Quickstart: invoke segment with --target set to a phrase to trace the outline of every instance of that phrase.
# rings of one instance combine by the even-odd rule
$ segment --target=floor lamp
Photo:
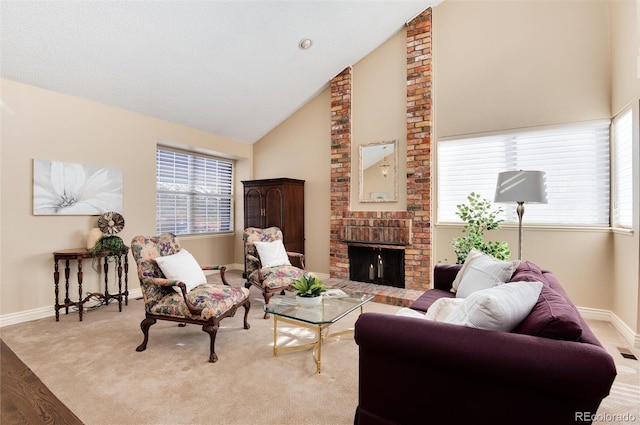
[[[522,237],[523,231],[522,224],[522,220],[524,213],[524,203],[547,203],[546,176],[545,172],[541,171],[521,171],[508,171],[499,173],[497,182],[494,202],[499,203],[504,203],[517,202],[517,207],[516,211],[519,219],[519,240],[518,259],[522,261]]]

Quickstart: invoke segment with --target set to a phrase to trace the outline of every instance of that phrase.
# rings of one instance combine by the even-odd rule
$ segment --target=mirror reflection
[[[397,202],[397,141],[389,141],[387,142],[377,142],[364,145],[360,145],[359,177],[360,183],[360,202]]]

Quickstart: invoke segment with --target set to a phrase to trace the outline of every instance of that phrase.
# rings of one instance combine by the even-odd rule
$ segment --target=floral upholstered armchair
[[[158,319],[179,322],[183,327],[186,323],[202,325],[202,330],[210,335],[210,351],[209,362],[215,362],[218,358],[214,350],[216,336],[220,321],[225,318],[234,316],[239,306],[244,306],[244,329],[249,329],[247,318],[250,307],[249,292],[245,287],[230,287],[224,276],[225,267],[216,265],[206,266],[199,265],[187,250],[181,248],[178,240],[173,234],[165,233],[158,236],[135,236],[131,243],[132,252],[136,262],[140,283],[145,305],[145,317],[140,325],[145,338],[136,351],[145,351],[148,340],[149,329]],[[203,270],[219,270],[223,285],[207,283]]]
[[[285,290],[292,290],[292,285],[295,280],[299,279],[304,275],[313,275],[304,269],[304,254],[285,251],[283,243],[283,233],[278,227],[271,227],[263,229],[252,227],[248,227],[243,233],[245,260],[245,268],[247,279],[245,287],[249,288],[253,285],[261,290],[266,305],[274,293],[281,293]],[[268,319],[269,315],[265,313],[264,318]]]

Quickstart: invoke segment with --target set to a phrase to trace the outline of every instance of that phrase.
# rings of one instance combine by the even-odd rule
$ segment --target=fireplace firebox
[[[349,245],[348,250],[350,276],[350,280],[361,282],[378,284],[401,288],[405,287],[404,271],[405,267],[404,260],[404,249],[399,249],[371,246],[353,245]]]

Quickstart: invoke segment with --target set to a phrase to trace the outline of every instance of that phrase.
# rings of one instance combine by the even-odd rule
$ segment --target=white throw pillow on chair
[[[278,239],[274,241],[268,242],[258,241],[254,243],[259,255],[262,267],[290,266],[291,264],[284,246],[282,240]]]
[[[154,259],[167,279],[182,281],[186,286],[187,291],[207,282],[206,275],[197,261],[186,249],[183,248],[175,254],[158,257]],[[175,285],[174,289],[181,294],[180,288]]]

